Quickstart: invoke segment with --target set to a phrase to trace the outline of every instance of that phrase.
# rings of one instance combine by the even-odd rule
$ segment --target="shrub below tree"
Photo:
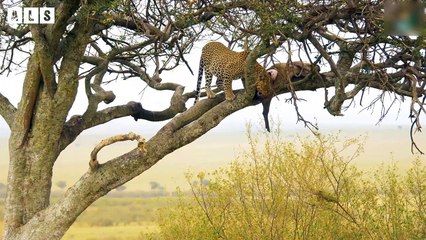
[[[406,174],[402,175],[395,165],[383,166],[374,173],[365,173],[356,168],[351,162],[362,153],[363,144],[360,138],[342,140],[335,136],[322,136],[312,139],[299,139],[300,144],[283,140],[276,134],[261,142],[258,137],[254,137],[249,134],[251,148],[228,167],[209,174],[201,173],[196,176],[196,182],[193,176],[187,178],[193,192],[192,197],[182,195],[179,204],[161,211],[159,222],[161,232],[157,235],[151,235],[150,239],[332,239],[426,239],[426,168],[418,158]],[[201,184],[205,179],[209,179],[209,185]]]

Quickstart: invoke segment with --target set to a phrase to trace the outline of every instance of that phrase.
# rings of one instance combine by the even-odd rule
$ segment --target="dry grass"
[[[119,226],[97,227],[86,227],[75,225],[71,227],[63,238],[63,240],[140,240],[142,234],[147,233],[151,233],[159,231],[159,229],[157,225],[151,222],[145,223],[140,223],[140,225],[127,225]]]
[[[156,218],[158,209],[164,207],[170,203],[177,201],[172,197],[150,198],[114,198],[104,197],[97,201],[84,212],[67,232],[63,239],[68,240],[132,240],[141,239],[141,236],[146,233],[152,233],[160,231],[153,218]],[[3,227],[3,222],[0,222],[0,240]],[[4,203],[0,200],[0,213],[4,207]]]

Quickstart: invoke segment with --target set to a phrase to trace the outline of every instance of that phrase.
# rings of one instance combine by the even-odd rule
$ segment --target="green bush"
[[[395,166],[383,167],[372,175],[365,174],[350,163],[364,150],[361,138],[341,140],[335,136],[319,136],[313,139],[299,139],[300,144],[284,141],[277,132],[263,141],[249,134],[250,149],[228,167],[209,174],[201,173],[196,176],[187,176],[192,190],[192,196],[182,195],[179,204],[162,210],[159,219],[160,233],[150,239],[377,239],[426,239],[426,169],[418,158],[411,168],[406,175],[400,176]],[[209,180],[209,184],[203,184],[205,179]]]

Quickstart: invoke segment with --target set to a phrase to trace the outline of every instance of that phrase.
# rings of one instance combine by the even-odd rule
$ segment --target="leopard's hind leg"
[[[223,90],[223,80],[222,80],[219,78],[217,78],[216,81],[216,87],[221,90]]]
[[[213,74],[212,73],[209,69],[206,69],[205,71],[206,83],[205,85],[207,97],[210,98],[215,98],[216,94],[211,90],[211,86]]]

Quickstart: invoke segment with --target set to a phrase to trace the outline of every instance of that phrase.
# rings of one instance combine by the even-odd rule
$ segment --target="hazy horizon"
[[[157,181],[169,191],[174,191],[176,187],[187,188],[188,186],[184,176],[186,172],[212,171],[220,167],[225,167],[233,160],[239,156],[237,155],[249,146],[245,130],[224,131],[219,128],[214,129],[190,144],[169,154],[150,169],[126,184],[126,191],[144,191],[150,189],[149,181]],[[397,162],[397,166],[403,170],[408,169],[412,160],[417,156],[411,154],[410,147],[409,129],[405,127],[377,127],[366,128],[340,128],[341,137],[367,136],[364,153],[352,163],[362,170],[369,170],[376,169],[382,162],[386,163]],[[52,190],[60,190],[54,185],[58,181],[66,181],[68,188],[88,170],[88,163],[90,152],[97,143],[109,135],[82,134],[67,148],[61,154],[55,164]],[[136,142],[125,142],[112,145],[102,149],[98,157],[101,163],[127,152],[135,147]],[[6,183],[8,161],[7,138],[0,136],[0,182]],[[281,130],[286,140],[294,141],[297,136],[313,136],[307,129],[295,131],[287,129],[282,125]],[[420,148],[426,151],[426,136],[421,134],[415,134],[416,140]],[[333,129],[322,129],[322,133],[338,133],[339,128]],[[262,131],[260,123],[253,127],[253,131]],[[421,161],[426,161],[425,156],[420,156]],[[151,136],[144,136],[147,140]]]

